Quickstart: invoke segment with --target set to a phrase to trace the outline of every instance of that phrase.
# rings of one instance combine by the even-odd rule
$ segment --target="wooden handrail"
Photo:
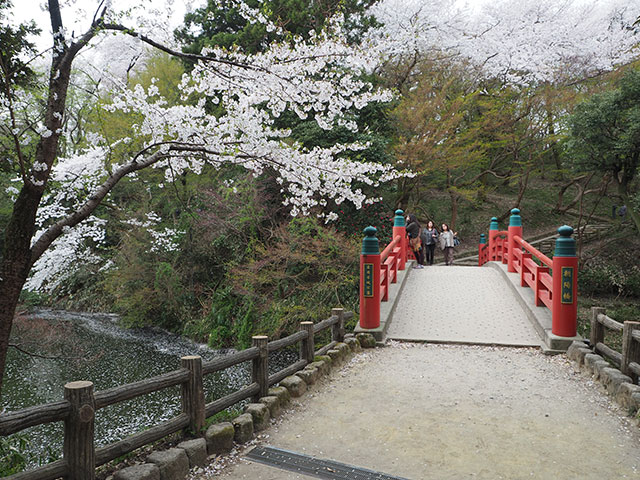
[[[402,240],[402,238],[398,235],[389,243],[381,253],[380,256],[380,261],[383,263],[392,252],[396,245],[397,246]]]
[[[515,236],[514,239],[515,243],[520,246],[533,255],[539,259],[542,263],[551,268],[553,267],[553,263],[551,259],[547,256],[534,247],[519,236]]]
[[[257,358],[259,354],[259,351],[255,346],[247,349],[217,358],[210,361],[203,361],[203,373],[204,375],[213,373],[250,360]]]
[[[305,331],[301,331],[286,337],[272,342],[268,342],[267,346],[267,350],[270,352],[276,351],[280,349],[288,347],[297,343],[302,340],[306,339],[308,337],[308,333]]]
[[[33,426],[65,420],[68,416],[71,409],[70,403],[66,400],[62,400],[42,405],[30,407],[0,415],[0,436],[7,436]]]
[[[597,314],[597,320],[606,327],[612,330],[620,332],[623,330],[624,324],[613,319],[609,317],[605,314]]]
[[[3,478],[3,480],[54,480],[62,477],[67,473],[68,469],[67,462],[63,460],[58,460],[38,468],[18,473]]]
[[[164,422],[158,425],[143,431],[132,435],[124,439],[101,448],[97,449],[95,453],[96,458],[95,462],[95,466],[99,466],[128,453],[147,444],[152,443],[181,430],[189,425],[189,416],[183,413],[170,420]]]
[[[181,384],[187,381],[189,377],[189,371],[185,369],[181,369],[125,385],[116,387],[95,393],[95,399],[96,409],[100,409],[114,404],[119,403],[160,390]]]

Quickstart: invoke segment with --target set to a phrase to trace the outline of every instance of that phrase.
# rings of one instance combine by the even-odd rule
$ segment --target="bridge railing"
[[[360,261],[360,327],[367,329],[377,329],[380,325],[380,301],[388,301],[390,285],[397,282],[398,272],[405,269],[408,256],[408,241],[406,234],[405,222],[402,210],[397,210],[395,214],[392,238],[391,242],[380,252],[378,240],[376,236],[377,229],[372,226],[365,228]]]
[[[592,307],[591,325],[590,334],[590,343],[595,352],[600,354],[607,358],[620,368],[622,373],[631,377],[634,383],[637,384],[640,373],[640,322],[629,321],[619,322],[606,315],[606,310],[601,307]],[[605,343],[607,329],[622,335],[621,340],[621,353]]]
[[[553,263],[551,259],[517,235],[514,240],[518,248],[514,249],[513,256],[513,265],[516,272],[520,274],[520,285],[530,287],[534,292],[534,305],[539,306],[544,305],[551,310],[553,308],[552,303],[553,281],[550,271],[553,267]],[[538,263],[533,259],[538,258]]]
[[[269,387],[279,382],[313,362],[316,355],[324,354],[344,338],[344,321],[352,317],[354,312],[344,312],[342,308],[334,308],[330,317],[316,324],[312,322],[300,322],[300,332],[269,343],[267,336],[252,336],[253,346],[247,349],[205,362],[198,356],[186,356],[181,358],[181,368],[158,376],[94,393],[92,381],[71,382],[65,385],[63,400],[6,413],[0,415],[0,435],[4,436],[13,434],[31,427],[60,421],[64,422],[63,458],[44,466],[9,476],[4,480],[51,480],[63,477],[75,480],[91,480],[95,478],[95,468],[132,451],[186,428],[197,434],[202,431],[206,419],[247,398],[257,399],[267,396]],[[182,410],[176,417],[106,446],[95,448],[94,429],[96,411],[103,408],[175,386],[181,386],[181,398]],[[250,361],[252,364],[252,378],[250,384],[212,402],[206,404],[203,383],[204,376]],[[268,354],[296,344],[300,344],[299,360],[274,374],[268,375]],[[331,328],[332,342],[315,351],[314,334]]]
[[[548,257],[523,239],[520,209],[512,209],[508,231],[499,231],[497,217],[491,219],[488,245],[483,234],[479,244],[478,266],[481,266],[490,261],[497,261],[507,264],[507,272],[520,274],[520,286],[529,287],[534,291],[534,302],[536,306],[545,306],[552,312],[552,334],[562,337],[575,337],[577,332],[577,262],[575,240],[571,237],[574,229],[565,225],[558,229],[559,237],[556,242],[553,258]]]

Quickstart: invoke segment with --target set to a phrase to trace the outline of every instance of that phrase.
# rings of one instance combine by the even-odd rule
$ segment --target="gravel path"
[[[254,442],[341,462],[411,479],[634,479],[640,478],[640,431],[587,376],[574,370],[574,366],[563,356],[544,356],[538,350],[501,347],[392,343],[388,346],[357,355],[347,364],[293,403],[292,407]],[[193,477],[200,479],[212,477],[228,479],[306,479],[310,478],[237,458],[244,452],[238,451],[224,461],[234,463],[219,472],[220,462],[213,464]]]

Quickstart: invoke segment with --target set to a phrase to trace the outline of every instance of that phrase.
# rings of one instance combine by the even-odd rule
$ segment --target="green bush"
[[[23,471],[27,464],[27,460],[25,452],[28,446],[28,442],[26,438],[22,436],[15,436],[13,437],[4,437],[0,438],[0,476],[4,477]]]
[[[252,301],[234,294],[230,286],[211,293],[209,300],[209,311],[201,318],[191,320],[185,324],[183,332],[186,336],[207,342],[209,346],[216,348],[235,346],[239,348],[248,348],[251,344],[251,337],[254,333],[254,327],[257,315]]]
[[[600,264],[582,268],[579,273],[578,278],[578,283],[580,294],[585,295],[617,295],[625,297],[631,297],[640,298],[640,269],[633,267],[631,269],[625,270],[615,265],[607,264]]]
[[[35,465],[43,465],[57,460],[57,457],[50,446],[45,447],[44,451],[41,455],[29,454],[30,447],[30,443],[27,437],[21,434],[16,434],[8,437],[0,437],[0,477],[3,478],[24,471],[27,467]]]

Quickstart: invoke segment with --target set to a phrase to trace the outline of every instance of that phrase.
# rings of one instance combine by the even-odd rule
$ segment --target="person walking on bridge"
[[[414,214],[409,214],[406,218],[407,223],[406,228],[406,233],[409,239],[409,245],[415,257],[417,263],[413,268],[423,268],[423,263],[421,243],[420,234],[422,229],[416,218]]]
[[[442,223],[441,230],[439,237],[440,246],[443,251],[445,263],[447,265],[453,265],[454,255],[454,238],[457,234],[457,232],[451,232],[451,231],[446,223]]]
[[[438,240],[438,232],[434,225],[433,221],[428,221],[427,227],[423,229],[423,248],[425,259],[424,265],[433,265],[435,247]]]

